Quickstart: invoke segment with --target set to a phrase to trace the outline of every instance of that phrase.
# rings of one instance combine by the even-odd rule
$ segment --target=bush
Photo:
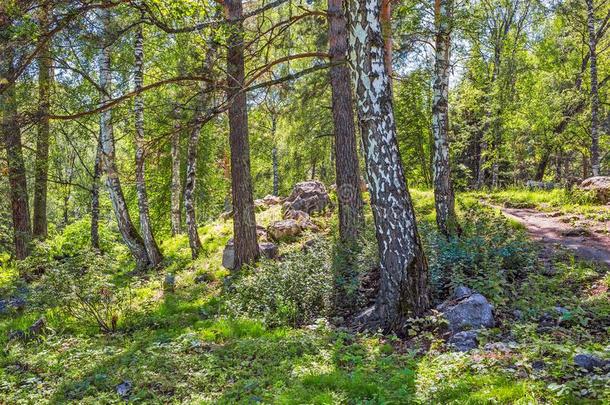
[[[333,288],[333,275],[330,267],[331,259],[331,247],[328,241],[318,240],[316,244],[306,252],[293,253],[289,254],[281,261],[263,261],[258,267],[242,270],[243,272],[232,284],[226,304],[226,308],[230,315],[237,317],[243,316],[262,320],[270,326],[289,325],[297,326],[313,322],[319,317],[324,317],[329,314],[331,305]]]
[[[497,305],[504,305],[513,297],[515,285],[514,281],[520,278],[535,267],[537,261],[536,250],[523,231],[510,226],[509,222],[501,214],[496,214],[490,209],[475,204],[469,207],[462,207],[464,214],[460,220],[464,231],[461,237],[448,240],[437,233],[436,228],[429,224],[422,224],[422,228],[434,228],[423,230],[429,246],[428,253],[431,277],[436,297],[439,300],[445,297],[457,285],[466,285],[482,293]]]
[[[115,267],[109,265],[108,257],[89,252],[55,261],[47,269],[41,280],[40,298],[46,304],[57,308],[78,321],[88,325],[99,327],[100,331],[107,333],[116,331],[119,324],[131,308],[130,302],[131,298],[130,290],[124,286],[119,286],[114,279]]]

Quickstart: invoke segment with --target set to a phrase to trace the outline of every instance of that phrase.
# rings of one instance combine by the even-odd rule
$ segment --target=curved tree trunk
[[[146,155],[145,148],[144,125],[144,102],[142,94],[138,94],[134,100],[135,130],[135,138],[136,149],[135,154],[136,176],[136,186],[138,202],[140,225],[143,240],[150,263],[152,267],[158,266],[163,259],[162,255],[155,240],[150,219],[145,177],[145,161]],[[135,86],[135,91],[141,90],[143,86],[143,62],[144,54],[143,50],[144,42],[142,26],[141,23],[136,29],[135,52],[135,70],[134,74]]]
[[[459,234],[459,227],[455,211],[455,201],[450,170],[448,132],[449,127],[448,104],[450,35],[452,12],[452,0],[435,0],[436,39],[435,60],[435,68],[433,81],[433,91],[434,95],[432,108],[433,120],[434,149],[433,166],[436,221],[440,232],[447,237]]]
[[[35,178],[33,212],[33,235],[41,240],[47,237],[47,184],[48,168],[50,124],[49,119],[50,95],[53,72],[51,60],[50,41],[47,41],[41,48],[38,59],[39,75],[39,118],[37,140],[36,145]],[[42,31],[46,31],[49,23],[50,13],[50,5],[44,5],[41,9],[40,26]]]
[[[358,161],[353,110],[353,103],[349,69],[346,63],[347,49],[347,21],[343,4],[343,0],[328,0],[329,32],[329,51],[333,65],[330,69],[330,78],[332,93],[332,108],[334,128],[336,180],[339,210],[339,231],[341,240],[346,243],[351,243],[355,242],[364,223],[363,210],[363,204],[360,189],[360,173]]]
[[[596,47],[597,43],[595,27],[595,20],[593,0],[586,0],[587,6],[587,23],[589,35],[591,90],[591,146],[590,150],[591,158],[591,172],[593,176],[600,176],[600,171],[599,136],[599,100],[598,85],[597,62],[597,54]]]
[[[101,160],[106,176],[106,182],[120,233],[136,262],[136,266],[140,270],[147,268],[150,262],[142,239],[133,225],[123,193],[115,160],[115,150],[112,120],[112,109],[101,112],[100,122]],[[111,99],[110,41],[110,12],[107,8],[100,11],[104,30],[104,47],[101,53],[99,63],[100,73],[101,105]]]
[[[26,169],[23,157],[21,133],[18,121],[18,116],[15,86],[10,84],[0,95],[0,109],[2,117],[2,123],[0,130],[5,146],[8,171],[9,191],[11,204],[15,257],[19,260],[25,259],[29,255],[32,236],[29,212]],[[0,55],[0,79],[14,76],[14,51],[9,45]]]
[[[361,127],[370,188],[371,201],[380,258],[380,288],[375,307],[359,318],[369,326],[380,327],[386,331],[397,330],[410,313],[419,317],[430,307],[427,265],[418,232],[413,208],[402,166],[397,144],[390,80],[385,68],[380,19],[380,0],[351,0],[349,8],[349,41],[351,61],[354,71],[354,85],[356,90],[359,122]]]
[[[259,256],[253,198],[253,190],[250,169],[250,154],[248,128],[248,119],[246,93],[242,91],[245,73],[244,64],[244,33],[242,21],[242,0],[224,0],[225,17],[229,23],[230,33],[228,40],[227,63],[227,97],[231,103],[228,111],[229,125],[229,139],[231,154],[232,200],[233,198],[234,222],[235,266],[237,270],[244,265],[254,262]]]

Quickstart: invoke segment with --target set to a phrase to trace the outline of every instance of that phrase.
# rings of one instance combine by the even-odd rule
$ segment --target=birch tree
[[[368,310],[358,318],[367,327],[380,327],[386,331],[398,329],[409,313],[420,316],[429,308],[428,279],[427,263],[420,240],[411,199],[407,186],[398,150],[390,80],[385,67],[384,48],[380,19],[380,0],[350,0],[349,5],[349,53],[353,71],[353,78],[358,110],[358,118],[362,134],[368,177],[370,185],[371,204],[375,224],[380,260],[380,287],[375,306]]]
[[[434,190],[436,214],[436,221],[440,232],[448,237],[457,234],[459,230],[455,209],[455,200],[453,190],[449,160],[449,151],[448,132],[449,126],[448,103],[450,40],[453,0],[435,0],[435,65],[433,79],[433,103],[432,110],[433,118],[434,154],[433,158]]]
[[[135,143],[136,189],[137,193],[140,228],[144,244],[151,266],[155,267],[159,265],[163,258],[157,244],[154,236],[150,219],[148,199],[145,176],[145,162],[146,156],[144,126],[144,100],[142,94],[137,94],[134,100],[135,130]],[[143,86],[144,38],[142,24],[140,24],[136,27],[135,38],[135,64],[134,79],[135,83],[134,90],[137,92],[141,91]]]
[[[115,143],[112,119],[112,109],[106,109],[100,116],[101,163],[106,175],[106,182],[119,230],[124,240],[136,262],[137,268],[141,270],[149,267],[150,261],[142,239],[133,225],[123,193],[115,158]],[[100,13],[104,40],[99,59],[101,99],[100,104],[104,104],[111,100],[111,84],[112,80],[111,69],[111,55],[112,33],[110,25],[111,20],[110,9],[101,9]]]

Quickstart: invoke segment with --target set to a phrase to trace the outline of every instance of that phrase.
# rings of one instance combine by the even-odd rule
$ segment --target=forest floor
[[[496,326],[479,334],[479,347],[466,353],[457,352],[447,344],[443,324],[435,311],[423,319],[411,321],[404,337],[356,333],[334,325],[327,306],[333,290],[333,271],[339,260],[333,244],[337,224],[335,215],[314,216],[319,232],[307,232],[296,239],[279,244],[281,261],[262,261],[257,267],[232,276],[221,265],[223,247],[231,235],[231,221],[215,220],[200,228],[204,255],[193,262],[185,236],[164,239],[161,248],[166,258],[164,270],[133,276],[130,258],[114,229],[102,231],[103,256],[95,259],[83,254],[89,244],[86,218],[70,226],[37,249],[35,255],[22,265],[0,263],[0,299],[25,291],[25,302],[17,310],[0,311],[0,404],[58,403],[101,404],[130,402],[134,403],[397,404],[548,404],[610,404],[610,375],[607,370],[586,370],[574,363],[575,355],[584,353],[610,360],[608,338],[610,331],[610,274],[606,266],[575,260],[569,250],[559,249],[546,255],[552,272],[540,260],[540,247],[527,238],[523,227],[479,203],[483,196],[471,193],[458,195],[458,212],[464,231],[462,238],[446,242],[436,234],[432,192],[413,190],[412,194],[436,292],[441,276],[450,268],[454,279],[480,292],[493,303]],[[92,317],[74,318],[74,292],[92,294],[103,292],[102,304],[112,303],[110,310],[118,315],[117,331],[103,332]],[[374,232],[370,215],[362,251],[349,258],[356,272],[369,271],[376,264]],[[10,340],[11,331],[25,330],[42,316],[47,324],[44,334],[33,339]],[[600,217],[600,207],[562,202],[547,209]],[[263,227],[282,217],[279,205],[256,214]],[[492,194],[485,199],[499,206],[519,194],[515,191],[506,195]],[[24,285],[19,272],[46,272],[39,279]],[[163,288],[166,273],[175,273],[175,290],[168,291]],[[73,269],[77,272],[53,286],[53,275]],[[548,193],[534,196],[544,205],[558,196]],[[93,276],[100,277],[102,284],[90,283]],[[437,303],[446,297],[437,291],[435,299]]]

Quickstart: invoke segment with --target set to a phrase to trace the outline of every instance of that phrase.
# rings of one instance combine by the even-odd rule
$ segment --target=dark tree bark
[[[353,110],[353,103],[349,69],[346,63],[347,49],[347,21],[342,0],[328,0],[329,36],[329,51],[333,65],[330,69],[330,78],[332,93],[332,108],[334,128],[334,135],[336,179],[339,211],[339,231],[341,240],[346,243],[352,243],[356,241],[364,222],[362,197],[360,190],[360,181]]]
[[[543,180],[551,155],[551,152],[549,148],[548,148],[543,151],[543,154],[541,158],[541,159],[536,167],[536,171],[535,173],[534,180],[539,182]]]
[[[155,239],[150,219],[148,199],[146,187],[145,172],[145,161],[146,157],[144,129],[144,102],[142,94],[138,94],[134,100],[135,130],[135,140],[136,148],[135,155],[136,177],[136,186],[138,202],[140,225],[143,240],[150,263],[151,267],[156,267],[162,262],[163,258]],[[144,50],[143,52],[144,41],[142,25],[141,24],[136,27],[135,54],[135,69],[134,73],[135,87],[135,91],[141,90],[143,86],[143,70]]]
[[[15,86],[9,86],[0,96],[0,109],[2,117],[2,124],[0,130],[6,151],[10,197],[14,237],[15,258],[19,260],[25,259],[29,255],[32,236],[29,211],[27,185],[26,169],[23,156],[20,126],[18,122],[18,113]],[[14,73],[14,51],[9,45],[0,54],[0,78],[11,77]]]
[[[181,181],[180,168],[181,164],[180,157],[180,137],[181,133],[180,114],[179,106],[174,109],[174,114],[175,124],[171,139],[171,164],[172,170],[171,175],[170,218],[172,237],[182,233],[181,207],[180,201],[182,192],[181,187]]]
[[[419,236],[410,195],[407,187],[396,138],[396,126],[394,118],[390,79],[385,68],[380,19],[380,0],[351,0],[349,4],[349,40],[351,63],[354,68],[353,78],[357,98],[359,123],[362,133],[371,197],[371,201],[380,258],[380,289],[375,306],[359,318],[366,326],[379,327],[387,331],[398,330],[409,312],[418,317],[430,307],[427,264]]]
[[[101,113],[100,122],[101,160],[106,176],[106,181],[119,230],[135,261],[138,269],[142,270],[150,266],[150,261],[143,241],[132,222],[124,196],[121,185],[115,158],[115,145],[112,120],[112,108]],[[104,47],[101,52],[99,64],[100,71],[101,105],[111,100],[111,59],[110,40],[111,36],[110,25],[111,18],[109,9],[104,9],[100,11],[104,32]]]
[[[593,0],[586,0],[587,8],[587,23],[589,35],[590,65],[591,95],[591,145],[590,150],[591,158],[590,162],[591,166],[591,174],[594,176],[600,176],[600,171],[599,135],[599,104],[600,106],[598,87],[597,56],[597,48],[596,50],[597,41],[595,27],[595,20]]]
[[[92,250],[100,251],[99,236],[99,215],[100,211],[99,196],[99,186],[102,169],[101,156],[102,152],[101,147],[101,140],[99,137],[98,139],[95,158],[93,172],[91,196],[91,227],[90,232]]]
[[[451,178],[448,135],[449,125],[448,105],[450,37],[452,13],[452,0],[435,0],[435,23],[436,27],[435,44],[435,68],[433,82],[433,104],[432,108],[433,120],[434,152],[433,160],[434,190],[437,226],[442,234],[449,237],[459,234],[459,227],[455,210],[455,200]]]
[[[39,74],[38,78],[39,86],[39,114],[38,131],[36,145],[35,176],[34,192],[33,215],[33,234],[35,238],[44,239],[47,235],[47,188],[50,125],[49,118],[50,95],[53,72],[50,48],[50,40],[43,44],[39,54],[38,61]],[[40,25],[42,31],[46,30],[49,23],[50,15],[50,5],[46,4],[41,8]]]
[[[244,86],[244,33],[242,21],[242,0],[224,0],[225,15],[230,29],[228,41],[227,62],[227,81],[228,85],[227,96],[231,103],[228,111],[229,123],[229,136],[231,155],[232,198],[233,199],[234,221],[235,266],[237,270],[244,265],[254,262],[259,256],[259,252],[257,240],[255,214],[253,200],[253,190],[250,169],[250,154],[248,128],[248,119],[246,93],[241,91]]]

